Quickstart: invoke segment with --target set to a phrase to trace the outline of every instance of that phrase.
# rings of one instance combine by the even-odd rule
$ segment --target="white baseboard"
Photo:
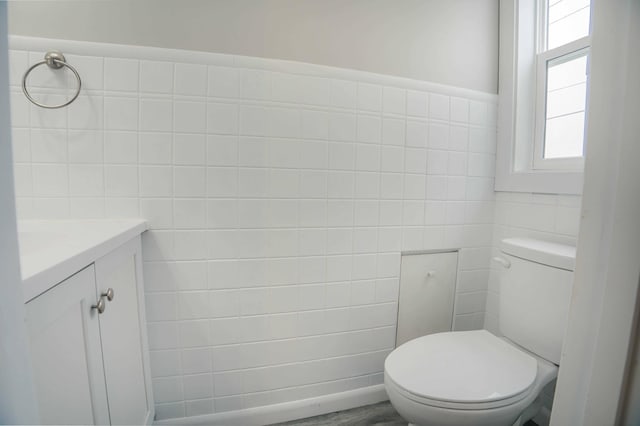
[[[386,392],[383,384],[307,399],[240,410],[207,415],[156,421],[155,425],[185,425],[196,426],[203,425],[248,426],[260,426],[300,419],[358,407],[388,400]]]

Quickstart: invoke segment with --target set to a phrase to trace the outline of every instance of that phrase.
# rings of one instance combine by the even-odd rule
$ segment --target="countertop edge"
[[[61,282],[93,263],[100,258],[132,239],[141,234],[148,229],[148,225],[145,219],[141,219],[137,221],[131,220],[131,225],[123,230],[108,238],[89,247],[61,262],[45,268],[22,280],[24,303],[27,303],[47,291],[54,287]]]

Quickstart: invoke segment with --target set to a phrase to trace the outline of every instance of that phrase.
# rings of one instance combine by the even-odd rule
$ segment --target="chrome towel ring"
[[[72,103],[80,94],[82,84],[80,76],[76,69],[67,62],[63,54],[58,51],[48,51],[45,55],[43,60],[31,66],[25,73],[22,80],[22,89],[26,97],[34,104],[40,107],[50,109],[55,109],[64,107]],[[73,97],[66,102],[58,105],[48,105],[40,103],[33,98],[28,91],[26,84],[27,78],[30,72],[37,67],[44,64],[45,64],[52,69],[58,69],[66,67],[74,73],[78,84],[76,92]]]

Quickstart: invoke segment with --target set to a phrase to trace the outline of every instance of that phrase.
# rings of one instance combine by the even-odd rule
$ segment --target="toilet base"
[[[525,424],[529,420],[530,420],[538,413],[542,406],[540,398],[536,398],[536,400],[530,405],[525,410],[516,420],[511,426],[521,426]],[[408,426],[425,426],[413,423],[408,423]]]

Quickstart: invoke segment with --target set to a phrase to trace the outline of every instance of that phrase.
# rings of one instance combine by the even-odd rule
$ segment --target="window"
[[[582,187],[588,96],[588,69],[590,50],[590,0],[501,0],[500,5],[500,39],[498,137],[496,172],[496,191],[504,191],[580,194]]]
[[[590,0],[541,0],[538,9],[538,28],[536,66],[535,142],[533,164],[533,169],[577,169],[582,167],[585,135],[585,116],[588,83],[587,78],[589,47]]]

